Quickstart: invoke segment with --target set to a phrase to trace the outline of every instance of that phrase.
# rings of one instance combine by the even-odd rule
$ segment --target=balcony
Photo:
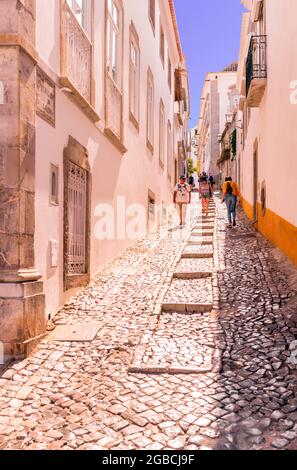
[[[61,14],[61,73],[60,82],[70,96],[94,122],[98,121],[99,117],[94,110],[92,106],[92,62],[93,48],[92,44],[84,30],[76,18],[73,12],[65,1]]]
[[[113,79],[107,71],[106,73],[106,123],[105,134],[112,142],[122,153],[128,152],[123,143],[123,99],[122,94]]]
[[[262,35],[260,36],[252,36],[246,64],[246,89],[247,105],[250,107],[259,107],[265,91],[267,82],[267,35]]]
[[[183,126],[184,121],[183,120],[183,102],[181,101],[175,101],[174,104],[174,113],[176,114],[178,121],[181,126]]]
[[[183,141],[178,141],[178,157],[180,161],[185,161],[187,158],[186,146],[184,141],[182,140]]]

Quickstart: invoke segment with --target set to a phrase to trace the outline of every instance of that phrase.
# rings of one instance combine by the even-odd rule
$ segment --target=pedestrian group
[[[192,196],[192,192],[195,186],[193,177],[190,177],[188,181],[185,175],[181,175],[179,183],[175,187],[173,201],[176,205],[180,216],[180,227],[184,226],[186,219],[187,207],[191,202]],[[238,184],[233,181],[231,177],[226,177],[222,189],[222,195],[221,202],[226,204],[228,216],[228,228],[236,227],[236,214],[237,202],[240,192]],[[209,202],[213,197],[215,182],[213,175],[208,176],[206,172],[202,172],[199,176],[198,194],[202,204],[202,212],[203,216],[208,217],[209,209]]]

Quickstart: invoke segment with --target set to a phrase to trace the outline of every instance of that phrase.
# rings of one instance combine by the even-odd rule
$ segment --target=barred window
[[[82,274],[86,273],[86,241],[87,207],[87,171],[73,163],[69,161],[68,174],[68,208],[67,241],[67,274]]]

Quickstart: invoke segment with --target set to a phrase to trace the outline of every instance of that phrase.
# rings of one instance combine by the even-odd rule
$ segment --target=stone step
[[[213,262],[211,258],[206,258],[202,259],[181,259],[177,265],[175,269],[173,277],[176,279],[199,279],[204,278],[211,277],[213,272]]]
[[[194,238],[190,238],[188,241],[188,245],[196,245],[198,246],[213,245],[213,238],[211,237],[205,238],[207,237],[196,237]]]
[[[212,259],[213,257],[213,252],[206,253],[200,252],[196,251],[198,252],[186,252],[182,253],[181,258],[184,259]]]
[[[193,231],[191,235],[195,237],[195,236],[206,237],[210,236],[212,237],[214,235],[214,231],[206,230],[202,230],[204,231]]]
[[[167,302],[169,303],[163,303],[162,306],[162,311],[166,313],[174,312],[195,313],[206,313],[211,312],[213,308],[213,304],[211,303],[171,303]]]
[[[166,294],[163,302],[162,309],[165,312],[199,312],[203,313],[212,311],[213,306],[212,285],[212,281],[210,277],[205,278],[195,279],[173,279],[173,280]]]
[[[183,253],[182,254],[181,258],[199,258],[197,259],[213,258],[213,247],[210,245],[199,245],[197,246],[193,245],[186,245],[186,246]]]
[[[211,277],[213,273],[212,271],[206,271],[202,272],[202,271],[197,272],[187,271],[182,271],[180,272],[176,272],[173,274],[173,278],[176,279],[201,279],[209,277]]]
[[[215,212],[210,212],[209,210],[208,216],[203,216],[203,220],[207,220],[209,221],[210,219],[214,219],[216,215]]]
[[[214,226],[208,225],[204,227],[200,226],[199,228],[199,226],[195,226],[192,231],[192,234],[197,233],[197,234],[207,232],[214,232]]]
[[[214,224],[210,224],[206,225],[206,224],[204,225],[197,225],[193,227],[193,230],[196,231],[201,231],[199,232],[205,231],[209,231],[207,230],[213,231],[214,229]]]
[[[202,227],[210,225],[214,225],[215,224],[215,220],[213,219],[200,219],[202,220],[197,219],[196,221],[195,219],[195,225],[192,227],[198,226],[202,226]]]
[[[195,368],[191,367],[169,367],[165,365],[164,366],[160,365],[154,366],[146,366],[134,367],[132,364],[128,369],[128,373],[135,374],[145,374],[154,375],[158,374],[177,375],[190,375],[205,374],[213,371],[213,367],[199,367]]]

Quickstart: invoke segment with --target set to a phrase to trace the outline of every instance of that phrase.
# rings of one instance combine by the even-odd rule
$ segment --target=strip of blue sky
[[[191,127],[195,126],[197,122],[200,108],[200,100],[204,79],[207,72],[218,71],[223,69],[232,62],[238,60],[242,13],[244,10],[240,0],[175,0],[175,4],[183,50],[187,58],[191,96]]]

